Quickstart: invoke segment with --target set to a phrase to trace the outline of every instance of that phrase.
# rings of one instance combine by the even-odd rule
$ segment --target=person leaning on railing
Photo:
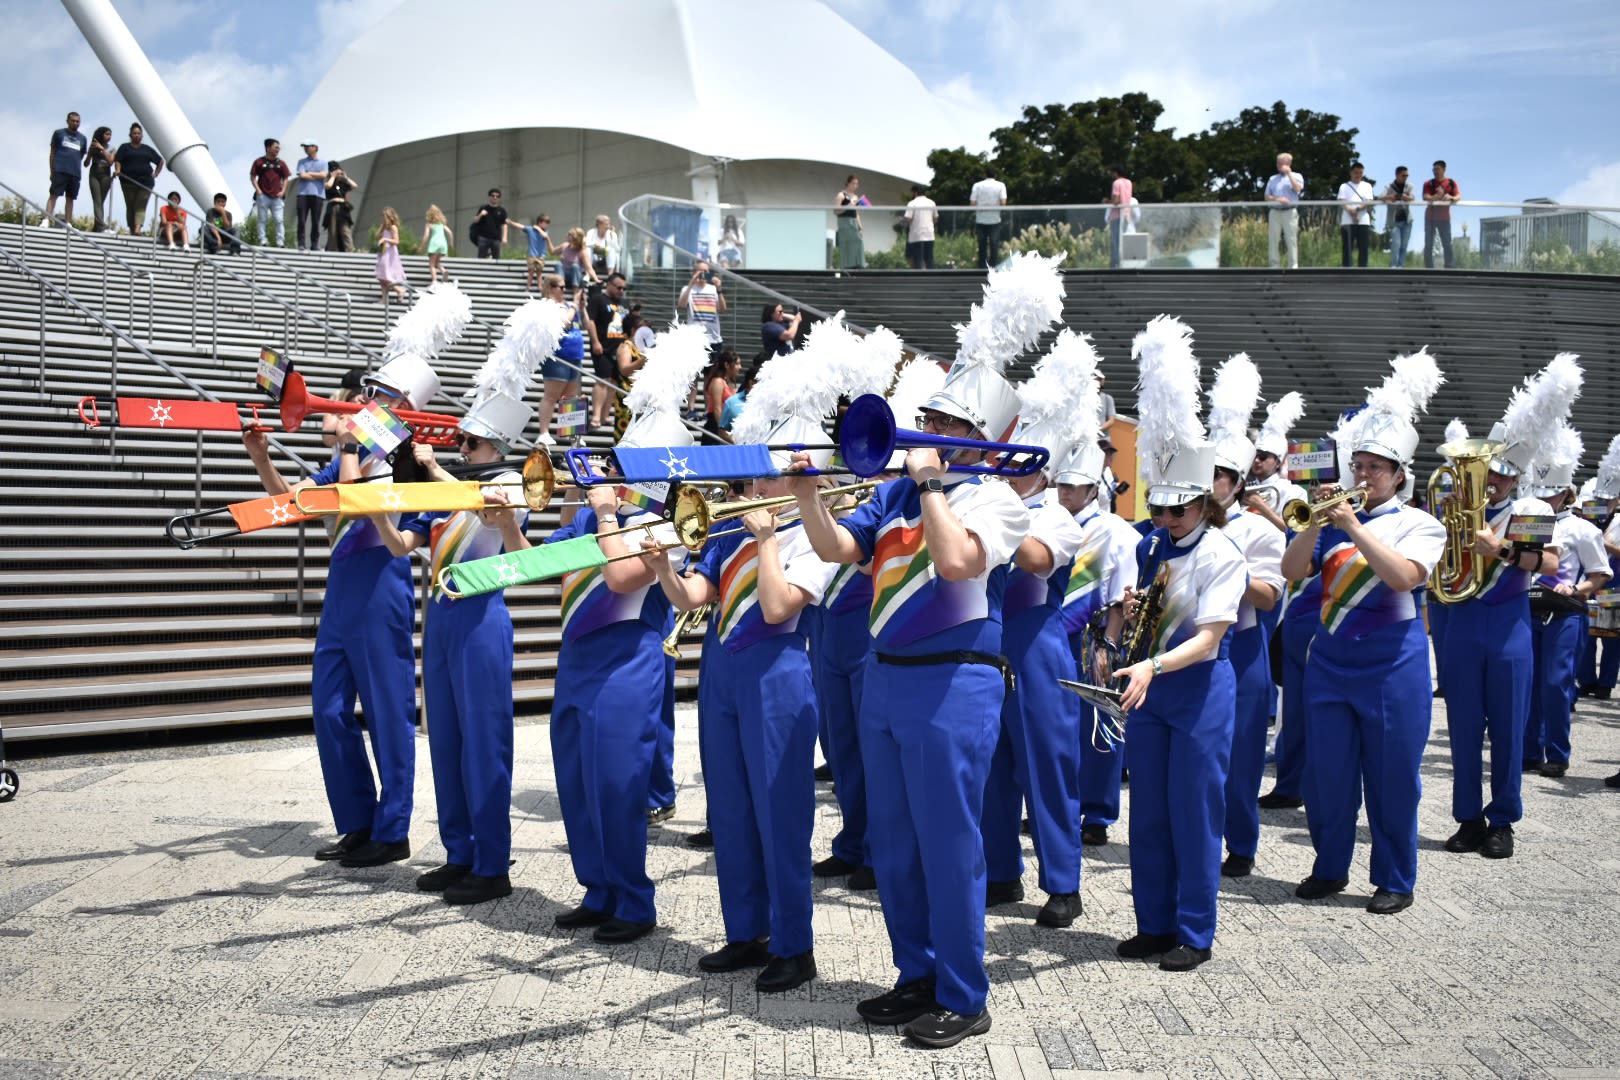
[[[140,123],[133,123],[129,130],[129,141],[120,146],[114,156],[114,174],[118,177],[125,202],[127,227],[132,235],[139,236],[143,233],[148,197],[158,176],[164,170],[164,160],[158,152],[144,142],[144,133]]]

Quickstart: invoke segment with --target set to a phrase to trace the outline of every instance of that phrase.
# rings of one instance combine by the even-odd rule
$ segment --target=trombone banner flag
[[[241,533],[247,533],[313,519],[313,515],[301,512],[294,503],[295,492],[289,492],[285,494],[230,504],[227,508]]]
[[[112,400],[113,414],[110,423],[114,426],[130,428],[155,428],[169,430],[241,431],[243,427],[238,404],[229,402],[161,399],[134,397],[120,397]],[[79,402],[79,413],[86,426],[93,428],[102,424],[97,406],[109,404],[108,399],[86,397]],[[254,406],[255,423],[257,419],[257,410]]]
[[[306,488],[297,493],[298,506],[307,512],[320,515],[335,514],[354,517],[378,513],[483,510],[486,504],[478,480],[448,482],[344,484]]]
[[[607,561],[594,535],[567,540],[458,564],[447,571],[453,590],[464,597],[479,595],[517,585],[532,583],[601,565]]]
[[[616,447],[614,454],[627,482],[636,483],[685,480],[694,477],[709,479],[744,479],[779,476],[781,471],[772,463],[770,450],[763,445],[748,445],[645,448]]]

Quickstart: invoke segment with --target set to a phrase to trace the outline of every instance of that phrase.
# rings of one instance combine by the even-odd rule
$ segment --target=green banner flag
[[[475,596],[517,585],[532,583],[603,564],[606,560],[593,534],[555,543],[542,545],[519,551],[453,565],[441,574],[439,585],[445,588],[445,578],[450,580],[445,592],[452,597]]]

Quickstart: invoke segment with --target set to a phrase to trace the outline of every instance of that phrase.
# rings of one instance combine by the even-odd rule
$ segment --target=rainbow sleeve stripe
[[[430,529],[431,549],[431,579],[435,596],[441,592],[440,581],[440,571],[461,561],[477,531],[477,523],[468,513],[456,513],[433,524]]]

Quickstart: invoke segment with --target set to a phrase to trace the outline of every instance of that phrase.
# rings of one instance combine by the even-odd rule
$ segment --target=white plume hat
[[[1147,484],[1147,504],[1154,506],[1181,506],[1211,492],[1215,463],[1215,446],[1205,438],[1205,429],[1198,416],[1199,363],[1192,349],[1192,331],[1175,317],[1159,315],[1134,337],[1132,353],[1139,366],[1139,424],[1137,436],[1138,467]]]
[[[1284,458],[1288,450],[1288,433],[1304,414],[1306,402],[1298,391],[1290,391],[1277,401],[1267,406],[1266,417],[1255,443],[1257,451],[1271,454],[1279,458]]]
[[[384,354],[386,360],[401,354],[414,354],[431,361],[444,350],[458,341],[473,318],[471,301],[454,283],[449,281],[435,284],[419,292],[413,305],[400,315],[389,334]]]
[[[1574,476],[1584,449],[1580,434],[1564,422],[1560,422],[1545,445],[1543,455],[1531,463],[1529,492],[1532,497],[1546,499],[1574,489]]]
[[[1593,495],[1597,498],[1605,500],[1620,497],[1620,435],[1616,435],[1611,440],[1606,451],[1597,468],[1597,473],[1593,486]]]
[[[1246,435],[1250,418],[1260,399],[1261,377],[1258,369],[1246,353],[1241,352],[1232,356],[1220,366],[1209,394],[1208,422],[1211,438],[1216,445],[1215,466],[1235,472],[1240,479],[1246,477],[1253,463],[1257,448]]]
[[[824,427],[825,420],[835,414],[840,398],[853,389],[861,392],[886,385],[898,354],[898,338],[889,339],[888,333],[868,345],[844,325],[842,310],[832,318],[813,325],[801,350],[767,360],[731,430],[737,444],[787,443],[811,445],[806,451],[814,467],[822,471],[830,466],[834,453]],[[771,451],[773,465],[784,470],[792,461],[791,451]],[[890,365],[879,374],[877,369],[886,362]]]
[[[513,310],[504,320],[502,336],[474,377],[472,386],[464,396],[477,399],[492,393],[499,393],[522,400],[543,361],[555,353],[568,327],[572,312],[564,305],[552,300],[530,299]]]
[[[379,368],[362,378],[362,385],[376,386],[399,394],[415,409],[423,409],[441,390],[441,382],[425,357],[412,353],[400,353],[383,363]]]
[[[1574,401],[1580,394],[1583,374],[1576,353],[1558,353],[1551,362],[1513,391],[1503,419],[1493,427],[1491,438],[1506,444],[1491,462],[1491,469],[1506,477],[1516,477],[1527,471],[1533,462],[1546,454],[1560,423],[1567,419]]]
[[[1106,465],[1106,456],[1101,446],[1096,441],[1074,445],[1059,463],[1054,471],[1054,481],[1059,484],[1076,485],[1103,485]]]
[[[1017,388],[1020,401],[1019,421],[1010,442],[1045,447],[1050,455],[1045,470],[1048,477],[1055,477],[1060,464],[1074,447],[1097,442],[1100,413],[1100,392],[1097,375],[1100,359],[1088,336],[1063,329],[1047,354],[1036,366],[1031,378]]]
[[[1426,347],[1412,354],[1396,356],[1390,363],[1392,371],[1378,387],[1369,388],[1366,407],[1352,416],[1343,419],[1332,434],[1340,458],[1341,478],[1348,477],[1348,464],[1352,453],[1367,452],[1390,460],[1409,470],[1417,450],[1419,438],[1414,422],[1417,415],[1426,410],[1429,401],[1445,381],[1434,358],[1426,352]]]
[[[498,391],[494,391],[478,399],[458,424],[459,429],[468,434],[487,439],[497,444],[504,455],[520,437],[532,414],[531,409],[520,399]]]

